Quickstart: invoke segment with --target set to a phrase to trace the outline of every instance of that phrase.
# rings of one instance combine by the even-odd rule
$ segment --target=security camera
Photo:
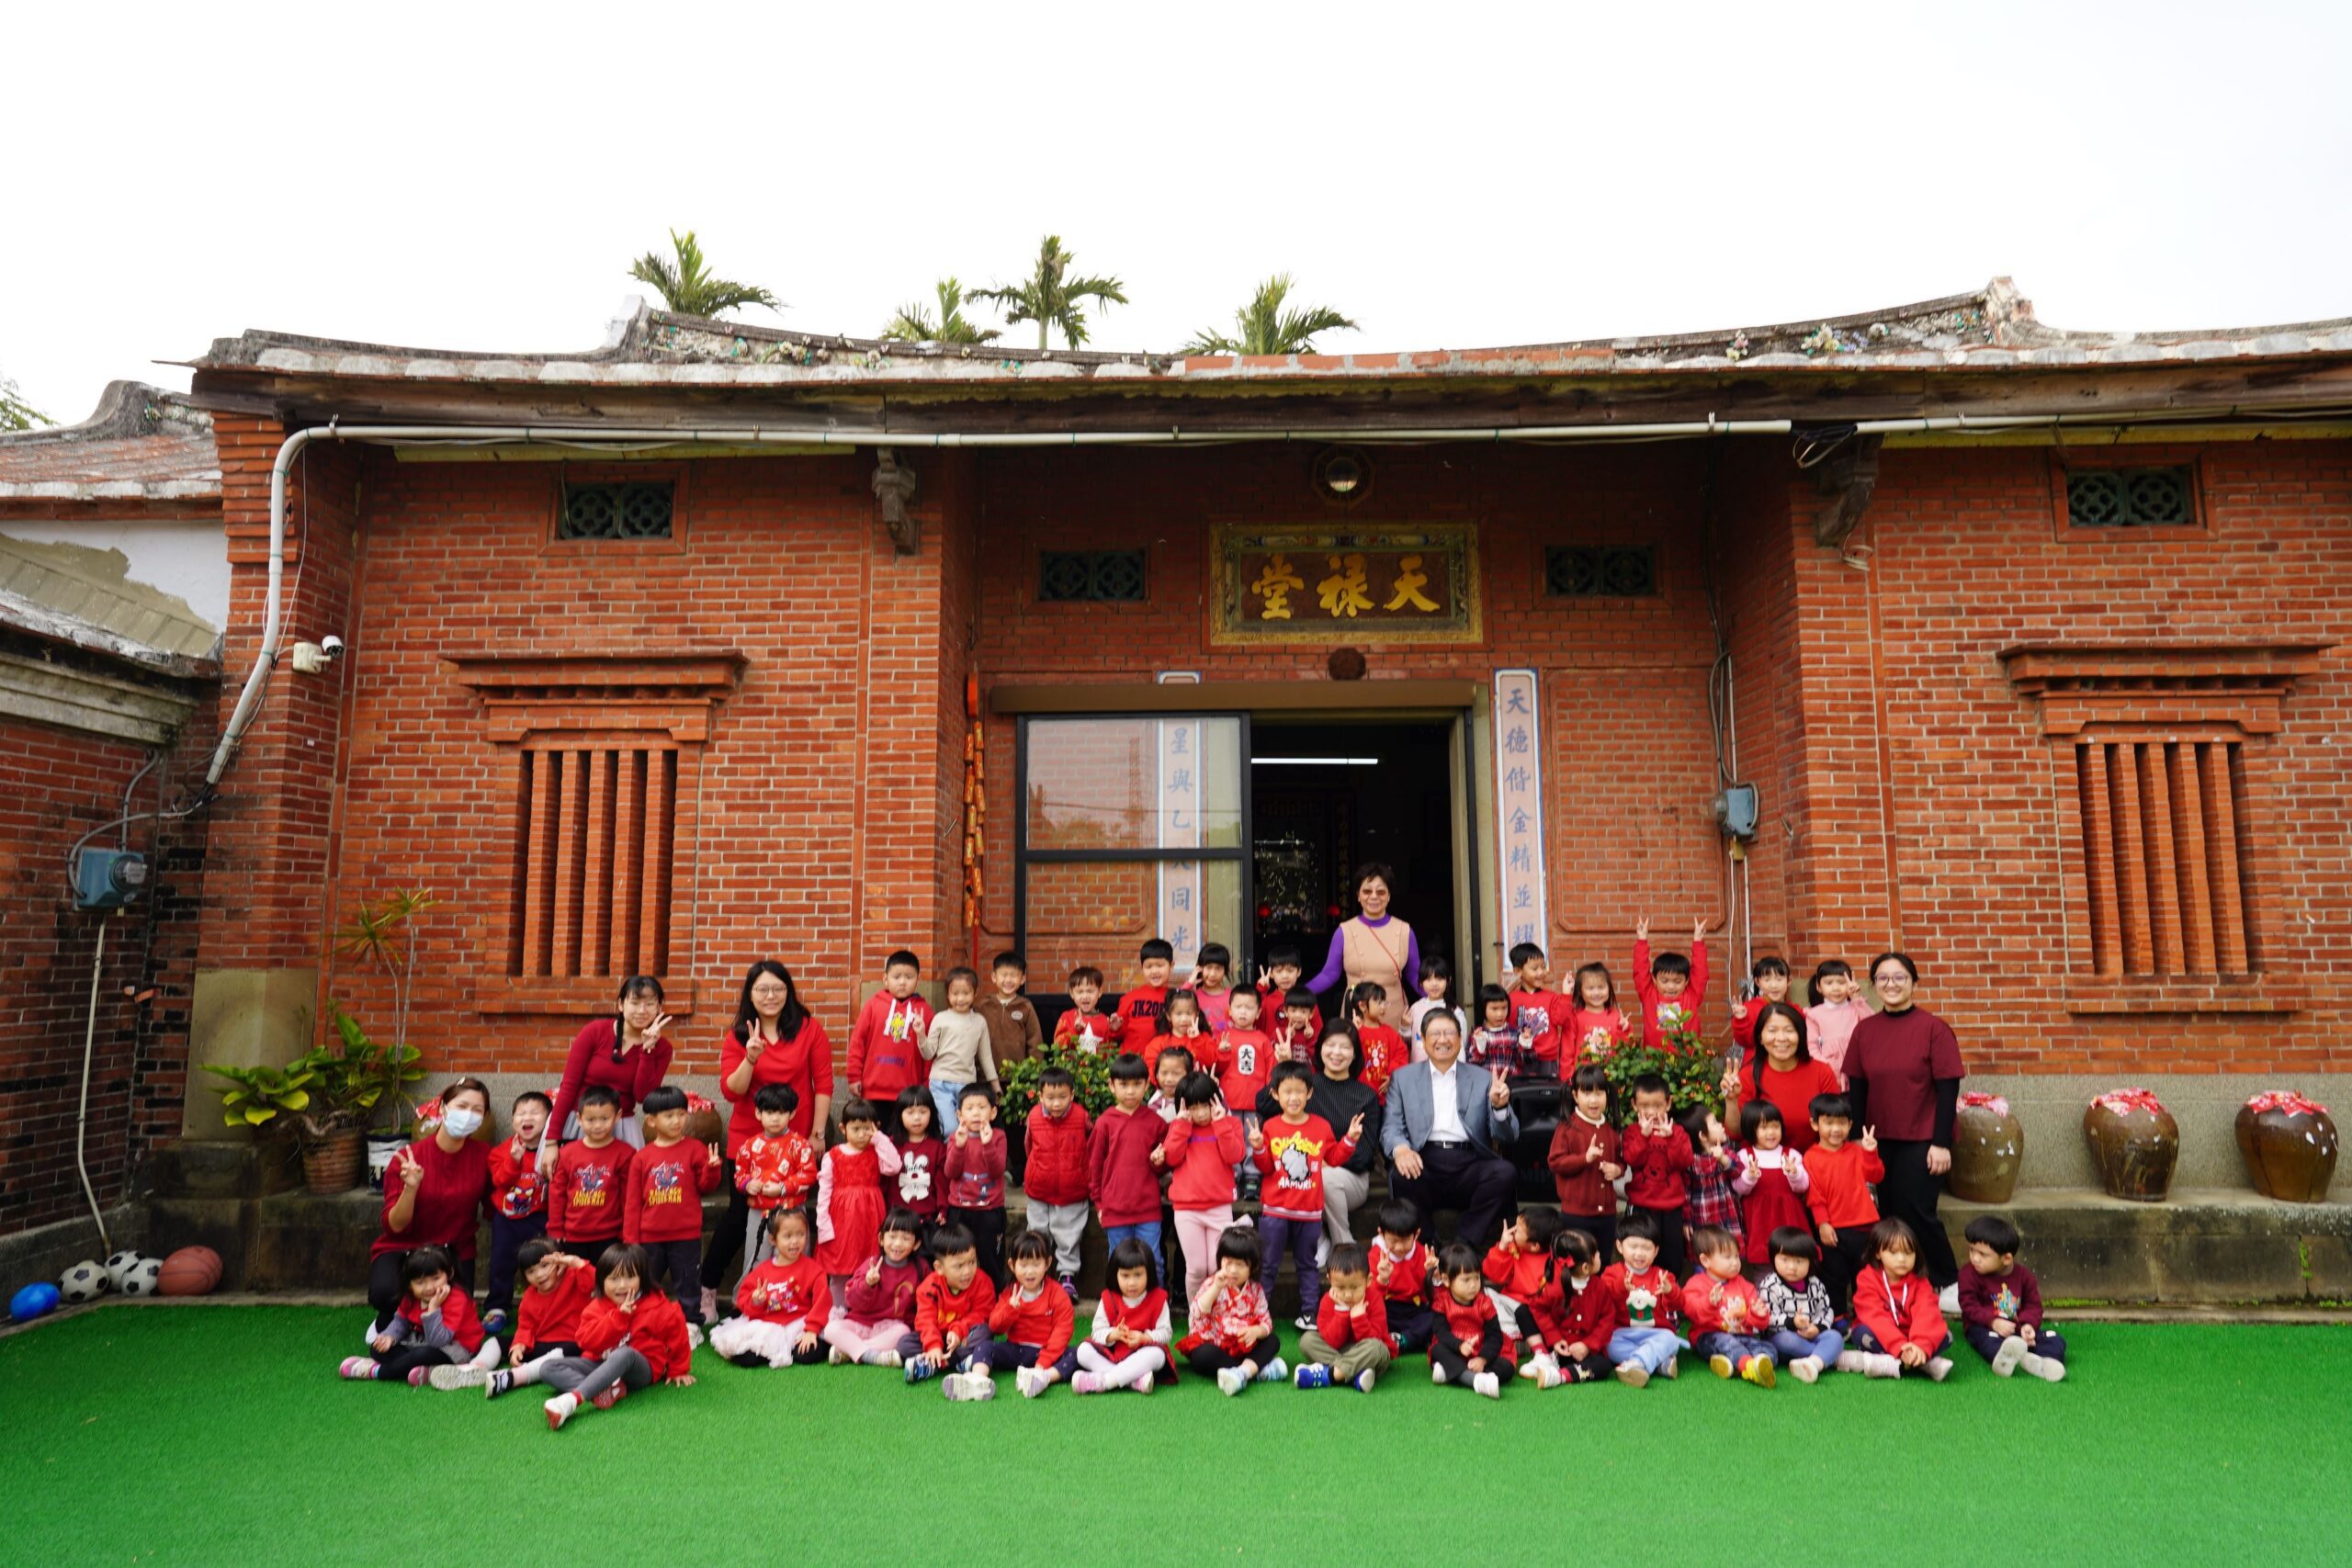
[[[320,648],[323,658],[330,662],[340,659],[345,650],[345,642],[341,637],[332,635],[327,635],[321,639]]]
[[[298,642],[291,650],[291,660],[294,670],[300,674],[320,674],[342,655],[345,644],[340,637],[328,635],[318,643]]]

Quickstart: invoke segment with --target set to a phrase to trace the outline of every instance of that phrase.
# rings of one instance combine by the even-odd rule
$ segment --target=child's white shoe
[[[700,1325],[688,1323],[686,1332],[690,1348],[699,1348],[707,1342],[707,1336]]]
[[[1475,1375],[1471,1382],[1475,1392],[1491,1399],[1499,1399],[1500,1381],[1496,1372],[1485,1371]]]
[[[1628,1359],[1618,1364],[1613,1373],[1620,1382],[1636,1389],[1645,1387],[1651,1377],[1649,1373],[1637,1360]]]
[[[1288,1382],[1290,1375],[1290,1369],[1282,1358],[1277,1357],[1266,1363],[1257,1375],[1257,1381],[1274,1382]]]
[[[1431,1361],[1431,1374],[1433,1383],[1441,1385],[1444,1384],[1446,1381],[1444,1367],[1432,1357]]]
[[[1996,1376],[2011,1377],[2028,1355],[2028,1348],[2021,1337],[2013,1335],[2003,1339],[1990,1363],[1991,1369]]]
[[[1099,1375],[1091,1371],[1080,1371],[1073,1375],[1071,1386],[1074,1394],[1088,1395],[1101,1392],[1103,1385]]]
[[[1548,1390],[1558,1387],[1566,1381],[1566,1376],[1556,1365],[1545,1364],[1537,1369],[1536,1379],[1539,1389]]]
[[[2066,1376],[2065,1363],[2029,1352],[2021,1360],[2020,1368],[2030,1375],[2052,1383],[2063,1382]]]
[[[1679,1376],[1679,1352],[1670,1352],[1658,1370],[1657,1375],[1669,1380],[1676,1380]]]
[[[1901,1376],[1902,1366],[1898,1357],[1884,1353],[1866,1353],[1865,1358],[1868,1363],[1866,1370],[1867,1375],[1873,1378],[1893,1379]]]
[[[566,1393],[546,1401],[543,1405],[550,1430],[559,1430],[579,1407],[579,1402],[574,1394]]]
[[[1946,1380],[1953,1369],[1953,1363],[1950,1359],[1942,1357],[1929,1358],[1926,1365],[1926,1371],[1932,1382],[1940,1382]]]
[[[1148,1373],[1126,1385],[1132,1391],[1147,1396],[1153,1393],[1157,1380],[1155,1375]]]
[[[447,1392],[481,1386],[490,1376],[490,1370],[470,1363],[454,1363],[433,1368],[428,1374],[428,1382],[436,1390]]]
[[[1222,1369],[1216,1374],[1216,1383],[1221,1393],[1230,1397],[1239,1394],[1249,1381],[1247,1374],[1239,1368]]]
[[[1939,1312],[1946,1316],[1956,1315],[1962,1311],[1955,1283],[1942,1288],[1938,1299]]]
[[[1789,1364],[1788,1370],[1799,1382],[1809,1384],[1815,1382],[1824,1370],[1824,1364],[1818,1357],[1807,1356],[1792,1359]]]
[[[1031,1367],[1016,1369],[1015,1379],[1017,1391],[1025,1398],[1034,1399],[1042,1394],[1052,1382],[1044,1369]]]
[[[993,1381],[987,1371],[974,1371],[968,1372],[949,1374],[942,1380],[944,1398],[952,1402],[973,1402],[992,1400],[996,1394]]]
[[[1373,1392],[1376,1382],[1376,1372],[1367,1368],[1353,1380],[1353,1386],[1360,1392],[1366,1393]]]
[[[847,1351],[836,1344],[829,1348],[827,1358],[828,1365],[837,1367],[849,1364],[852,1359]]]
[[[1556,1382],[1559,1369],[1555,1360],[1549,1354],[1535,1354],[1518,1369],[1518,1376],[1538,1382],[1540,1386],[1550,1387]],[[1553,1382],[1544,1382],[1546,1372],[1553,1374]]]
[[[1866,1375],[1870,1373],[1871,1358],[1870,1354],[1857,1349],[1846,1349],[1841,1352],[1835,1364],[1835,1370],[1847,1373]]]

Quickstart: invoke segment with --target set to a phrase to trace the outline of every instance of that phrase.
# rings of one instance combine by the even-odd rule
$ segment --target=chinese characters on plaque
[[[1337,528],[1263,527],[1252,525],[1218,525],[1213,532],[1216,599],[1214,636],[1221,642],[1327,642],[1350,637],[1382,642],[1476,640],[1480,635],[1476,528],[1467,523]]]
[[[1513,669],[1496,671],[1492,715],[1499,863],[1499,927],[1505,950],[1522,942],[1548,945],[1543,828],[1542,750],[1539,730],[1537,674],[1531,669]]]
[[[1159,848],[1197,848],[1202,844],[1201,721],[1193,717],[1172,717],[1158,721],[1159,813]],[[1173,946],[1175,970],[1181,975],[1193,969],[1203,937],[1200,930],[1203,875],[1201,862],[1160,862],[1158,866],[1159,933]],[[1196,683],[1197,676],[1188,681],[1163,683]]]

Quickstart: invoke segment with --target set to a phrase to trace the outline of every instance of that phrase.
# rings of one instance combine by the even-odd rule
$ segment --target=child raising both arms
[[[778,1208],[771,1215],[772,1256],[742,1276],[734,1297],[740,1313],[710,1330],[711,1348],[739,1366],[766,1365],[778,1370],[809,1359],[818,1348],[831,1312],[832,1299],[824,1267],[806,1254],[809,1239],[808,1216],[803,1210]]]
[[[1694,921],[1690,955],[1668,952],[1651,957],[1646,918],[1636,925],[1634,953],[1636,989],[1644,1010],[1643,1041],[1654,1047],[1663,1047],[1669,1033],[1697,1030],[1708,981],[1705,918]]]
[[[1177,1376],[1171,1357],[1172,1331],[1167,1292],[1152,1285],[1154,1269],[1151,1252],[1141,1241],[1130,1235],[1112,1249],[1108,1265],[1114,1287],[1101,1293],[1089,1335],[1075,1349],[1080,1371],[1070,1379],[1073,1393],[1087,1394],[1127,1389],[1148,1395],[1163,1372],[1171,1383]]]

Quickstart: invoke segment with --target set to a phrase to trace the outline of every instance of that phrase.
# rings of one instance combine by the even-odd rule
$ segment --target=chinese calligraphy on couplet
[[[1532,669],[1508,669],[1496,671],[1491,720],[1495,750],[1497,833],[1499,859],[1499,931],[1505,949],[1521,942],[1546,944],[1547,921],[1543,830],[1542,750],[1539,728],[1537,675]]]
[[[1159,846],[1197,848],[1202,844],[1202,795],[1201,719],[1188,716],[1159,720]],[[1202,867],[1200,862],[1161,862],[1158,864],[1158,931],[1173,946],[1175,967],[1181,975],[1193,968],[1202,940]],[[1162,683],[1197,684],[1197,676],[1162,677]]]

